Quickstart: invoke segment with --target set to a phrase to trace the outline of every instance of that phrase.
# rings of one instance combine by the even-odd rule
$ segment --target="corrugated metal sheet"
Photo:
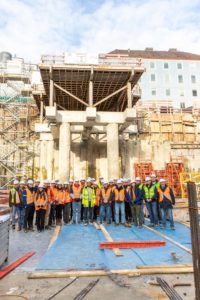
[[[10,215],[3,215],[5,216],[0,216],[0,266],[6,261],[8,257],[9,245],[9,231],[10,219]]]

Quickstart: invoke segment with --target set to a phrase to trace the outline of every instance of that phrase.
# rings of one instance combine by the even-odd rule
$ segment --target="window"
[[[192,90],[192,94],[195,98],[197,95],[197,90]]]
[[[191,81],[192,83],[196,83],[196,76],[195,75],[191,75]]]
[[[156,95],[156,89],[152,89],[151,93],[153,97],[154,96]]]
[[[185,102],[181,102],[180,104],[180,108],[184,109],[185,107]]]
[[[153,69],[155,68],[155,63],[154,62],[150,62],[150,68]]]
[[[179,83],[183,83],[183,76],[182,75],[178,75],[178,81]]]
[[[169,67],[168,63],[164,63],[164,69],[168,69]]]
[[[177,67],[178,69],[182,69],[182,64],[181,63],[177,63]]]
[[[155,81],[155,74],[151,74],[151,81]]]
[[[166,96],[170,96],[170,89],[166,89]]]
[[[184,90],[180,90],[180,94],[179,92],[180,97],[184,97]]]

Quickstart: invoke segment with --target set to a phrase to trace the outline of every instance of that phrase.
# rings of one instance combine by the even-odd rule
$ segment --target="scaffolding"
[[[4,84],[6,83],[9,90],[11,96],[5,95],[5,97],[1,97],[0,106],[0,187],[3,188],[7,186],[16,178],[27,177],[28,163],[34,156],[34,141],[31,141],[31,137],[34,132],[32,126],[32,121],[38,116],[38,112],[36,106],[33,102],[31,104],[31,97],[22,97],[22,91],[16,83],[16,81],[12,81],[4,77]]]
[[[141,163],[136,163],[135,166],[135,175],[136,177],[140,177],[142,181],[145,181],[145,177],[150,176],[153,170],[152,163],[150,162],[139,162]]]

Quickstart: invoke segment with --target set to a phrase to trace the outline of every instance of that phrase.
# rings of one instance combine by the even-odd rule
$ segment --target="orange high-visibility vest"
[[[65,204],[66,203],[70,203],[71,202],[70,193],[68,190],[64,190],[63,193],[63,203]]]
[[[135,190],[136,189],[132,188],[132,196],[133,200],[132,198],[133,201],[136,199]]]
[[[100,199],[100,195],[101,189],[97,187],[96,190],[96,200],[95,205],[98,206],[99,206]]]
[[[34,202],[34,192],[31,192],[27,187],[26,192],[26,199],[27,205],[28,205]]]
[[[81,195],[81,191],[82,189],[80,185],[78,187],[74,185],[73,184],[72,191],[73,189],[74,199],[80,199]]]
[[[63,197],[64,195],[63,190],[59,190],[58,188],[57,192],[55,200],[56,200],[56,205],[64,204],[63,203]]]
[[[57,188],[52,186],[50,188],[51,198],[51,202],[55,201],[57,193]]]
[[[164,196],[170,201],[172,202],[171,196],[170,193],[170,188],[168,187],[164,190],[166,191],[162,191],[159,187],[158,190],[157,190],[159,194],[159,202],[163,202]]]
[[[105,188],[103,188],[102,191],[103,203],[106,203],[104,204],[108,203],[108,201],[111,195],[111,188],[108,188],[106,191]]]
[[[125,199],[125,194],[124,189],[122,189],[119,191],[118,191],[117,187],[114,191],[115,197],[115,201],[118,201],[123,202]]]
[[[46,201],[45,197],[45,193],[43,196],[39,196],[36,201],[36,204],[35,209],[38,210],[42,209],[45,210],[47,209],[47,205],[44,205],[45,201]]]

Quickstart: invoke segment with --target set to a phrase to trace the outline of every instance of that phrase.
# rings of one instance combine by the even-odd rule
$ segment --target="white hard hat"
[[[136,177],[135,181],[136,180],[137,181],[141,181],[141,178],[140,177]]]
[[[39,188],[43,188],[44,186],[41,182],[38,187]]]
[[[19,182],[18,180],[14,180],[13,184],[15,185],[20,183]]]
[[[91,181],[95,182],[95,178],[91,178]]]
[[[62,183],[63,182],[59,181],[58,180],[57,185],[62,185]]]
[[[69,183],[70,182],[66,181],[65,180],[64,185],[68,185]]]
[[[109,183],[114,183],[113,179],[111,179],[110,178]]]
[[[42,181],[38,178],[34,181],[38,183],[39,182],[40,182]]]
[[[109,182],[105,181],[104,180],[103,185],[107,185],[108,183]]]
[[[26,181],[22,180],[21,179],[20,184],[25,184],[25,182]]]
[[[91,183],[91,179],[89,177],[86,181],[87,183]]]
[[[131,179],[129,178],[127,178],[127,181],[131,181]]]
[[[84,182],[85,182],[85,179],[82,179],[79,181]]]
[[[146,177],[145,179],[146,183],[147,181],[151,181],[151,177]]]
[[[73,180],[71,179],[70,178],[69,183],[73,183]]]
[[[51,184],[55,184],[55,180],[51,180]]]
[[[158,181],[161,183],[165,183],[166,181],[166,180],[162,178]]]
[[[100,176],[99,179],[104,179],[104,177],[102,176]]]
[[[75,182],[79,182],[79,178],[78,180],[76,177]]]
[[[45,184],[49,184],[51,182],[49,180],[45,180],[44,183]]]
[[[136,180],[131,180],[131,184],[134,183],[136,183]]]
[[[122,184],[122,180],[120,179],[121,180],[117,180],[117,184]]]
[[[157,177],[155,173],[153,173],[152,172],[151,177],[155,177],[156,178]]]
[[[33,184],[33,180],[28,180],[27,184]]]

